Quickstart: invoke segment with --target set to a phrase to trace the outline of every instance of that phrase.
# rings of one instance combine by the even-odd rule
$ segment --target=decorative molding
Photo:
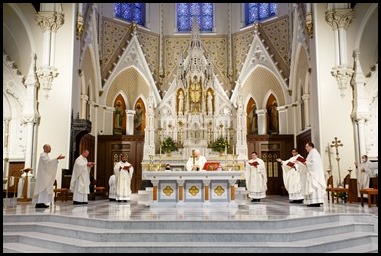
[[[47,30],[55,32],[64,24],[64,14],[62,13],[44,11],[36,14],[35,18],[39,26],[42,28],[43,32],[47,31]]]
[[[338,87],[341,91],[341,95],[342,97],[345,96],[345,90],[350,83],[354,71],[351,67],[347,66],[336,66],[338,67],[334,67],[331,71],[332,77],[333,75],[336,79],[338,86]]]
[[[44,67],[40,68],[39,68],[37,72],[38,79],[42,89],[45,90],[45,97],[48,97],[49,95],[49,91],[51,90],[52,86],[53,79],[58,76],[59,73],[56,68],[47,66]]]
[[[353,20],[355,15],[354,11],[351,9],[335,9],[337,10],[330,11],[326,11],[325,17],[326,21],[331,27],[335,29],[342,28],[346,29]]]

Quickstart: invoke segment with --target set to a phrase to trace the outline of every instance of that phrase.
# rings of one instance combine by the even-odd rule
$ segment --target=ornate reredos
[[[177,75],[171,83],[163,99],[156,110],[155,116],[159,117],[155,119],[156,135],[156,146],[164,138],[170,136],[177,142],[179,147],[185,149],[185,155],[189,154],[192,149],[198,148],[205,154],[209,145],[221,136],[227,137],[229,128],[233,128],[232,118],[236,118],[236,111],[223,89],[223,88],[213,71],[213,66],[211,62],[210,54],[203,49],[200,38],[198,24],[194,18],[192,28],[191,39],[186,53],[182,53],[178,58],[177,71]],[[232,140],[234,140],[233,134],[230,134]]]

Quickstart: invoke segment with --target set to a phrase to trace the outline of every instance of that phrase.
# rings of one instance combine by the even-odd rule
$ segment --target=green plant
[[[338,198],[339,197],[343,199],[346,197],[346,193],[344,192],[339,192],[338,194]]]
[[[177,147],[176,142],[171,138],[173,137],[168,137],[164,139],[161,146],[162,151],[167,153],[168,152],[176,151],[178,150]]]
[[[227,152],[227,153],[231,153],[231,148],[227,140],[223,137],[219,137],[214,143],[212,143],[211,147],[213,151],[219,152],[221,153],[225,151],[226,148]]]

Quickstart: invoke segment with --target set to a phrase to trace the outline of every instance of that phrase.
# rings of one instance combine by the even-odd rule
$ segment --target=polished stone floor
[[[288,196],[268,196],[260,202],[251,202],[248,200],[234,208],[218,207],[159,207],[155,208],[147,206],[143,203],[138,201],[138,194],[133,194],[130,201],[126,203],[111,202],[107,200],[99,200],[91,201],[86,205],[73,205],[73,201],[63,202],[57,202],[46,209],[36,209],[34,205],[30,202],[25,203],[21,202],[15,204],[15,200],[3,200],[3,215],[52,214],[57,215],[82,217],[98,219],[119,220],[273,220],[328,215],[341,213],[356,214],[370,214],[378,216],[378,208],[375,204],[370,207],[365,203],[363,208],[359,202],[347,203],[338,203],[326,202],[320,207],[308,207],[302,204],[297,204],[289,203]]]

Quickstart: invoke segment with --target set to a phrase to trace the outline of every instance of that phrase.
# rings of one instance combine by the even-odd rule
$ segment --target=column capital
[[[337,66],[332,68],[331,73],[336,79],[338,86],[341,91],[341,96],[345,96],[344,92],[347,87],[350,83],[354,71],[351,67],[344,65],[340,65],[342,66]]]
[[[334,29],[337,29],[342,28],[347,29],[349,25],[353,20],[355,15],[354,11],[351,9],[338,9],[330,11],[326,11],[325,15],[325,19],[328,24]]]
[[[55,32],[64,24],[64,14],[62,13],[46,11],[44,11],[36,14],[35,18],[39,26],[42,28],[43,32],[47,31],[47,30]]]

